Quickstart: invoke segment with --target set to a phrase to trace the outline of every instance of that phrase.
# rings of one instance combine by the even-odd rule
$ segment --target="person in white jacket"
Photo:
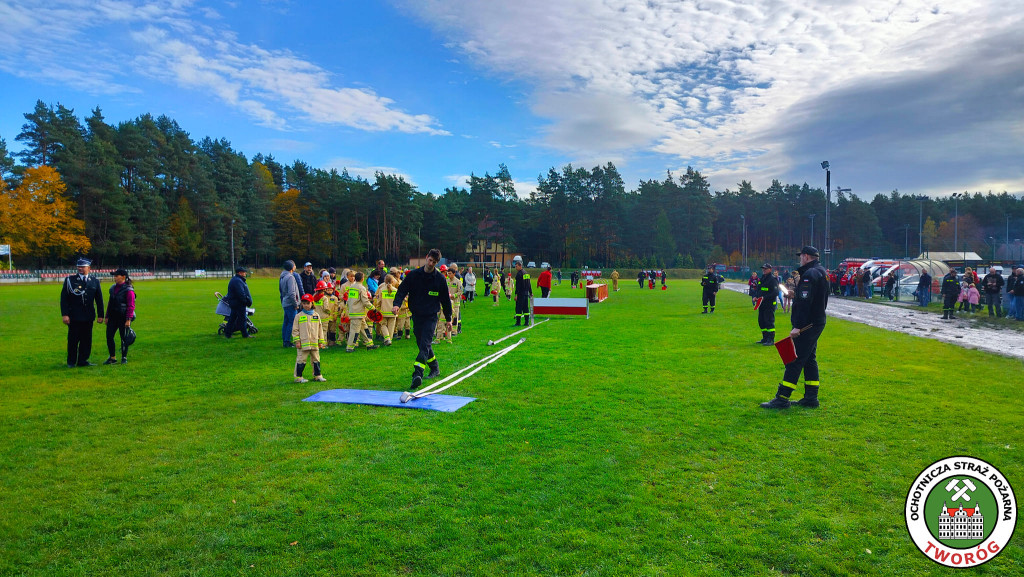
[[[475,291],[477,280],[475,275],[471,266],[467,266],[466,272],[463,276],[464,289],[466,296],[466,302],[472,302],[475,297]]]

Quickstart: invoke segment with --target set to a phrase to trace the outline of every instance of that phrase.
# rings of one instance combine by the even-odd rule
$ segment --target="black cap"
[[[819,251],[814,247],[809,245],[803,247],[796,255],[798,256],[804,254],[814,257],[819,257]]]
[[[244,266],[238,265],[235,270],[236,274],[240,272],[248,272],[248,271]]]
[[[762,269],[769,268],[773,268],[771,264],[766,262],[761,267]]]
[[[129,276],[128,271],[122,268],[118,268],[118,269],[112,272],[111,275],[114,276],[125,276],[125,277]]]

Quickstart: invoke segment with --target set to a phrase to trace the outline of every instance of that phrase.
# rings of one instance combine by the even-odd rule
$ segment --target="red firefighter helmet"
[[[442,264],[438,269],[439,271],[443,273],[447,272],[448,268],[446,265]]]
[[[319,280],[321,281],[318,281],[315,287],[316,292],[317,291],[322,291],[326,289],[328,285],[328,283],[323,280]]]

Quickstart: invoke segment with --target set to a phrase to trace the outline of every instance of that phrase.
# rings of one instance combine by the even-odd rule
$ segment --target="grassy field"
[[[57,308],[59,286],[0,287],[0,512],[0,575],[953,575],[918,552],[907,535],[902,510],[910,482],[928,463],[961,453],[989,460],[1024,490],[1021,362],[832,319],[819,345],[822,409],[769,412],[757,406],[774,395],[782,370],[774,349],[753,345],[760,337],[748,297],[722,290],[717,313],[701,316],[696,281],[674,281],[667,291],[641,290],[628,281],[607,302],[591,307],[591,319],[555,319],[528,332],[526,344],[448,392],[479,399],[455,413],[302,402],[311,393],[330,388],[405,389],[416,350],[412,340],[374,351],[324,351],[325,383],[291,384],[295,352],[281,347],[276,281],[258,278],[252,283],[260,335],[250,340],[218,338],[212,291],[226,288],[226,281],[143,282],[138,285],[138,338],[128,365],[70,369],[64,366],[65,333]],[[513,306],[479,300],[466,308],[463,335],[435,349],[446,374],[494,351],[485,342],[512,332]],[[1019,530],[1001,556],[970,573],[984,575],[1024,575],[1024,531]],[[93,363],[106,358],[101,326],[96,326]],[[571,296],[566,282],[553,296]]]

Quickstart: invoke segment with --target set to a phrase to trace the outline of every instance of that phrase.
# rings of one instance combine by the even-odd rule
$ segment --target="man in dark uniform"
[[[703,310],[701,314],[706,314],[709,312],[708,308],[710,303],[710,312],[713,313],[716,305],[716,296],[720,286],[720,282],[719,277],[714,270],[714,266],[709,264],[701,280],[701,286],[703,287],[702,300]]]
[[[225,331],[225,337],[230,339],[234,332],[238,331],[242,333],[243,338],[249,338],[248,327],[246,320],[246,308],[252,305],[252,299],[246,282],[247,269],[239,265],[236,269],[236,274],[229,282],[227,294],[225,300],[231,308],[231,313],[229,317]]]
[[[778,280],[772,273],[772,265],[765,262],[762,266],[762,273],[758,283],[757,297],[762,299],[758,309],[758,323],[762,333],[762,339],[756,343],[766,346],[774,345],[775,327],[775,308],[779,289]]]
[[[68,326],[67,349],[67,365],[70,369],[74,367],[95,366],[89,360],[91,353],[93,325],[95,319],[101,324],[105,323],[102,291],[99,279],[90,274],[91,261],[86,258],[79,258],[76,264],[78,273],[66,278],[61,291],[60,300],[61,313],[64,324]]]
[[[818,407],[819,373],[816,357],[817,342],[826,324],[826,310],[830,289],[827,272],[820,264],[818,250],[812,246],[804,246],[799,254],[801,266],[797,271],[800,279],[792,296],[791,321],[793,328],[789,335],[793,340],[797,358],[785,366],[784,377],[773,400],[760,405],[764,408],[785,408],[794,404],[812,409]],[[801,400],[791,403],[789,398],[797,383],[801,372],[803,372],[805,384],[805,394]],[[812,327],[801,331],[807,325]]]
[[[530,279],[530,275],[524,271],[522,259],[517,256],[514,261],[517,272],[515,277],[514,292],[516,301],[515,308],[515,326],[519,326],[522,319],[524,326],[530,326],[530,300],[533,295],[533,289]]]
[[[439,249],[431,249],[426,256],[426,264],[408,273],[400,285],[394,298],[392,312],[397,315],[404,300],[408,296],[409,300],[408,307],[412,316],[413,330],[419,351],[414,364],[411,387],[413,391],[422,384],[424,369],[429,366],[430,372],[426,378],[440,377],[439,365],[432,348],[439,311],[443,310],[446,322],[446,329],[451,332],[453,315],[451,300],[446,279],[435,267],[442,257]]]
[[[954,308],[960,293],[960,286],[955,269],[951,269],[942,279],[940,292],[943,296],[943,319],[953,320],[955,318],[954,313]]]

